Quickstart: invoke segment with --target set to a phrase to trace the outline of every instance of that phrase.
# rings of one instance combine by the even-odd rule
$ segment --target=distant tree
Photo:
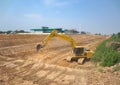
[[[18,33],[18,30],[15,30],[14,33]]]
[[[5,32],[8,34],[13,33],[11,32],[13,31],[9,30]]]
[[[85,31],[81,31],[81,34],[86,34],[86,32]]]
[[[14,33],[29,33],[29,32],[22,30],[15,30]]]
[[[120,32],[117,33],[117,34],[120,39]]]
[[[19,33],[24,33],[26,31],[22,30],[19,30]]]
[[[4,34],[5,32],[4,31],[0,31],[0,34]]]
[[[79,33],[77,30],[73,29],[71,29],[70,32],[73,33]]]
[[[97,33],[94,35],[101,35],[101,33]]]
[[[80,32],[74,29],[65,29],[64,31],[65,33],[74,34],[75,34]]]

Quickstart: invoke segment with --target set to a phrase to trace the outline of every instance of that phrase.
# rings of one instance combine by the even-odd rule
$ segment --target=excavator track
[[[67,62],[77,62],[77,63],[82,65],[85,61],[86,58],[81,57],[81,58],[74,57],[70,57],[70,56],[65,59]]]
[[[84,62],[86,58],[79,58],[77,62],[77,63],[82,65]]]

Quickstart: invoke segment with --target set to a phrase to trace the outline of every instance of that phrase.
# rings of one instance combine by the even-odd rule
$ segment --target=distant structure
[[[30,30],[35,33],[50,33],[53,32],[51,31],[55,29],[59,32],[57,33],[61,33],[65,32],[61,29],[63,28],[54,28],[44,27],[40,27],[42,28],[38,28],[30,29]]]
[[[64,33],[69,34],[79,34],[79,32],[77,30],[73,29],[68,29],[70,30],[66,29],[65,28]]]

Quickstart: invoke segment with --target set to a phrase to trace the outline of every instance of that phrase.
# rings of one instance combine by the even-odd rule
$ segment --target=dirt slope
[[[71,47],[69,42],[66,42],[62,40],[55,38],[52,39],[45,48],[41,49],[41,51],[37,52],[36,51],[36,47],[37,43],[39,43],[46,37],[42,35],[2,35],[0,38],[1,42],[0,43],[0,85],[111,85],[119,85],[120,81],[120,77],[111,73],[101,73],[97,71],[96,70],[97,67],[92,63],[89,61],[87,62],[83,65],[79,65],[75,62],[69,63],[65,61],[65,58],[71,55]],[[71,37],[75,39],[78,45],[80,45],[88,47],[94,50],[97,45],[105,39],[107,38],[103,36],[87,35],[70,35]]]

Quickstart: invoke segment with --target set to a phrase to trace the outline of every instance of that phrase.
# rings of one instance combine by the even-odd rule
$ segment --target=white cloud
[[[43,0],[44,4],[47,5],[60,7],[61,6],[65,6],[69,4],[68,1],[64,1],[56,0]]]
[[[55,3],[55,0],[43,0],[43,2],[47,5],[49,5]]]

